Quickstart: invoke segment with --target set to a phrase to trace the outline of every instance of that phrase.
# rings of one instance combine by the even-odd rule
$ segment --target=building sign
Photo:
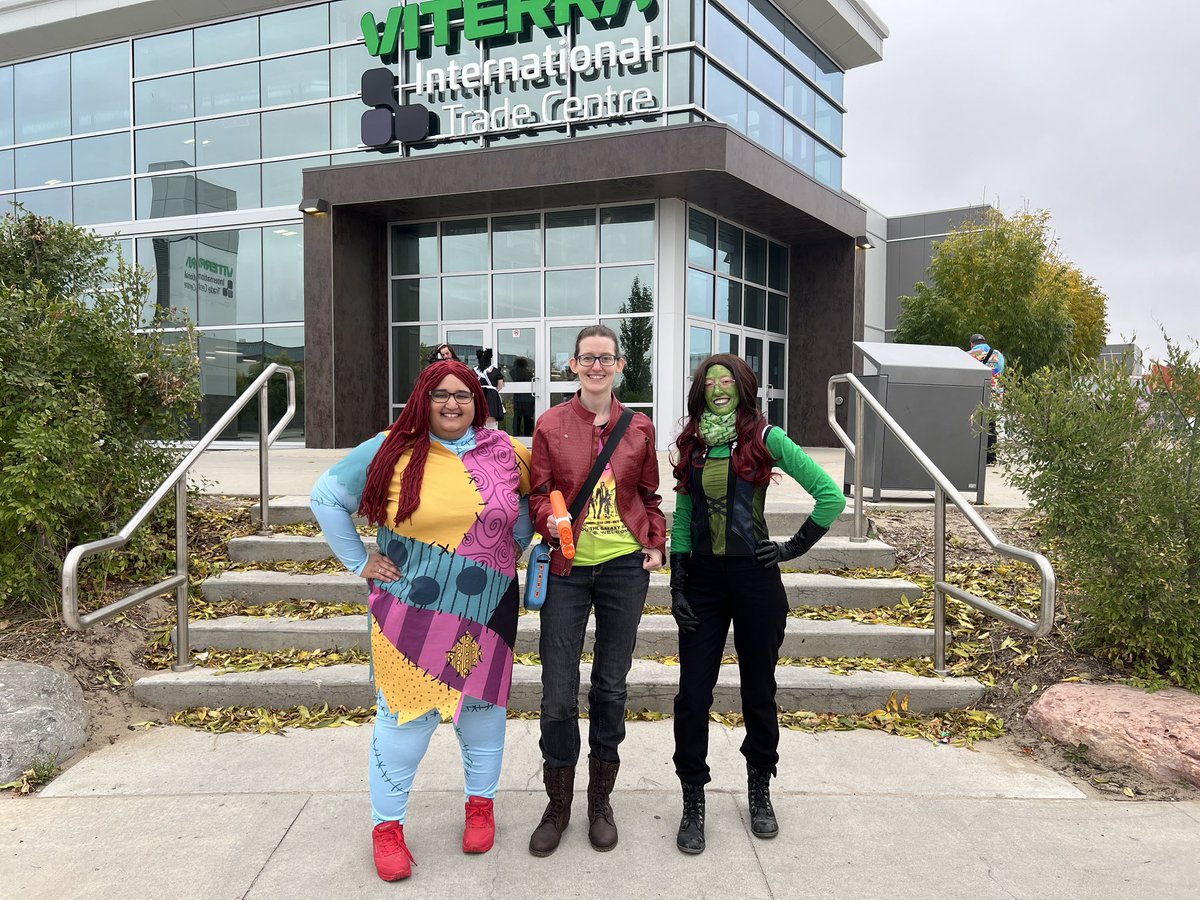
[[[591,94],[573,95],[566,88],[572,75],[618,75],[651,71],[663,45],[648,24],[642,36],[571,46],[565,37],[537,52],[462,62],[452,58],[443,66],[430,67],[414,59],[408,80],[415,85],[412,98],[426,101],[402,105],[397,102],[395,76],[390,68],[369,69],[362,77],[362,101],[371,108],[361,116],[361,138],[367,146],[386,149],[397,143],[419,142],[432,135],[460,137],[650,114],[659,109],[659,101],[651,87],[608,86]],[[451,27],[461,27],[465,40],[474,41],[521,33],[531,27],[552,28],[567,24],[575,15],[600,23],[625,14],[633,4],[641,11],[656,9],[655,0],[573,0],[426,0],[392,8],[382,24],[368,11],[360,21],[369,54],[393,59],[399,49],[412,52],[420,47],[420,26],[433,22],[433,44],[447,46]],[[518,95],[484,107],[455,100],[463,92],[493,94],[517,91]],[[539,90],[535,99],[522,103],[519,92],[532,87],[542,88],[557,81],[563,89]],[[462,16],[451,21],[451,12]]]

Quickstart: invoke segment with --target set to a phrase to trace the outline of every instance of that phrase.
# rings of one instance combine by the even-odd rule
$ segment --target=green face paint
[[[722,365],[713,365],[706,372],[704,386],[706,406],[711,413],[718,415],[724,415],[732,413],[736,410],[740,402],[740,396],[738,388],[731,371]]]

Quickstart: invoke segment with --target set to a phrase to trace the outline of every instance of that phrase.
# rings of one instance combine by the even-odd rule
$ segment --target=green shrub
[[[148,276],[118,257],[115,241],[63,222],[32,215],[19,207],[0,221],[0,605],[25,604],[48,611],[58,605],[61,564],[68,547],[113,533],[124,524],[179,459],[180,452],[146,439],[183,440],[199,394],[196,358],[189,330],[181,332],[183,340],[163,341],[157,334],[137,332],[148,290]],[[148,535],[134,549],[136,557],[155,541]]]
[[[1008,380],[1001,411],[1006,433],[998,448],[1015,484],[1026,492],[1034,506],[1045,513],[1061,571],[1073,587],[1072,608],[1081,647],[1138,675],[1200,690],[1200,483],[1200,436],[1195,415],[1200,411],[1200,364],[1190,355],[1168,341],[1171,377],[1138,384],[1116,367],[1093,365],[1075,373],[1048,370]]]

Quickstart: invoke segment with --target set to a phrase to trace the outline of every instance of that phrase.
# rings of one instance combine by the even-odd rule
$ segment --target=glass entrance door
[[[510,322],[495,326],[495,357],[493,363],[502,369],[505,384],[501,390],[506,410],[505,419],[500,422],[500,428],[530,445],[536,419],[547,407],[544,351],[541,324],[536,322]]]

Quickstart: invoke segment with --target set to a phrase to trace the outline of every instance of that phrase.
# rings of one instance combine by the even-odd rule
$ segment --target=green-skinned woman
[[[687,400],[688,415],[678,439],[674,466],[677,500],[671,537],[672,612],[680,629],[680,685],[674,704],[675,768],[683,789],[683,813],[676,841],[681,852],[696,854],[704,851],[704,785],[711,780],[707,762],[708,716],[731,622],[738,659],[746,734],[740,750],[746,759],[752,834],[771,839],[780,831],[770,799],[769,783],[779,760],[775,670],[789,609],[778,565],[805,554],[827,531],[846,506],[838,484],[781,430],[768,424],[756,403],[758,384],[752,369],[741,359],[727,353],[708,357],[697,368]],[[814,511],[794,536],[783,542],[771,541],[764,517],[765,494],[775,466],[797,480],[815,499]]]

